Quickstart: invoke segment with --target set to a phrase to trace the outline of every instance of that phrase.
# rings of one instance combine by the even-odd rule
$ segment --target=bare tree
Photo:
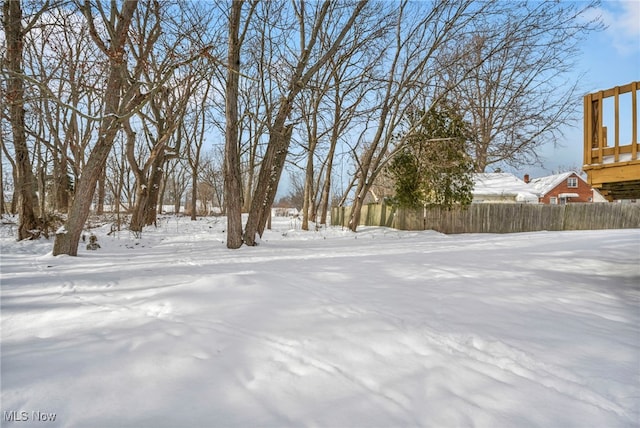
[[[367,102],[367,96],[376,86],[362,84],[362,76],[367,76],[376,65],[376,61],[368,57],[367,50],[356,49],[356,56],[350,58],[342,63],[338,62],[332,66],[331,76],[333,83],[330,100],[332,115],[330,122],[329,148],[324,160],[323,168],[325,172],[320,197],[320,224],[327,225],[327,217],[330,201],[330,195],[333,185],[333,167],[338,145],[341,141],[348,138],[347,131],[351,128],[357,128],[359,119],[367,117],[367,112],[371,107]],[[366,67],[353,67],[354,64],[362,64]]]
[[[579,102],[578,78],[573,77],[576,66],[575,55],[581,48],[579,44],[585,34],[600,27],[600,21],[584,21],[585,12],[596,6],[597,2],[580,3],[568,2],[525,2],[501,5],[501,13],[494,15],[490,22],[479,20],[474,31],[465,38],[468,64],[475,65],[470,74],[456,62],[450,67],[442,67],[449,73],[442,73],[450,80],[444,84],[450,87],[449,98],[466,112],[467,120],[472,124],[474,135],[469,151],[475,159],[477,172],[484,172],[487,167],[507,164],[512,166],[539,163],[538,150],[543,145],[555,141],[563,128],[575,121]],[[452,52],[445,52],[445,58]],[[466,73],[467,78],[459,78]]]
[[[203,161],[203,150],[207,134],[210,130],[214,121],[209,118],[211,109],[209,105],[213,86],[216,82],[213,73],[214,67],[208,66],[199,71],[201,83],[199,88],[194,92],[194,100],[189,106],[187,113],[183,118],[181,126],[179,129],[180,135],[179,139],[184,139],[186,146],[186,157],[187,163],[190,169],[192,190],[191,188],[191,206],[196,207],[198,196],[199,183]],[[196,220],[196,209],[191,210],[191,220]]]
[[[142,165],[139,164],[134,154],[137,141],[136,134],[128,123],[125,123],[125,131],[128,135],[127,144],[127,158],[136,178],[136,200],[130,225],[131,230],[139,232],[145,226],[156,223],[157,207],[164,170],[167,161],[178,156],[182,139],[174,133],[178,132],[191,90],[191,81],[186,81],[179,85],[183,88],[175,88],[172,92],[167,88],[149,101],[150,116],[145,115],[142,119],[144,139],[149,149],[148,156]],[[150,131],[150,125],[154,128],[156,132]]]
[[[244,24],[241,29],[243,0],[235,0],[232,2],[229,20],[227,68],[227,74],[225,90],[225,165],[224,163],[225,202],[227,217],[227,247],[233,249],[239,248],[243,244],[242,229],[242,184],[238,140],[239,131],[238,114],[238,98],[240,71],[240,51],[251,20],[251,16],[256,7],[257,1],[251,1],[249,10]]]
[[[220,213],[226,213],[224,195],[224,147],[220,145],[214,147],[205,153],[202,159],[202,166],[199,173],[198,182],[202,182],[206,185],[210,192],[214,207],[220,208]]]
[[[346,137],[348,129],[355,125],[359,117],[364,117],[368,107],[366,102],[367,94],[375,88],[367,79],[377,64],[377,45],[384,37],[385,29],[372,30],[361,25],[354,28],[356,36],[350,39],[349,43],[344,43],[336,53],[326,64],[303,92],[299,104],[301,119],[305,125],[306,136],[301,136],[302,146],[307,155],[305,170],[305,193],[302,224],[302,230],[308,230],[310,220],[316,222],[320,210],[320,224],[326,223],[334,159],[339,140]],[[331,36],[322,32],[320,36],[330,42]],[[383,11],[375,11],[380,19],[384,19]],[[315,163],[319,163],[320,168],[316,170]]]
[[[244,234],[244,240],[247,245],[255,245],[257,235],[261,236],[268,220],[291,140],[294,125],[287,121],[294,107],[294,100],[325,63],[333,56],[350,33],[358,17],[367,4],[367,0],[358,2],[342,17],[336,16],[344,9],[342,5],[325,1],[312,11],[307,9],[306,2],[294,3],[295,13],[299,23],[299,54],[292,65],[286,87],[269,128],[269,142],[263,159]],[[328,25],[330,21],[335,26],[335,38],[325,45],[316,46],[321,27]]]
[[[241,163],[243,183],[243,212],[249,212],[251,200],[259,164],[262,155],[261,142],[267,134],[267,118],[271,112],[268,107],[274,103],[265,100],[269,95],[263,90],[264,78],[259,69],[266,64],[260,65],[259,61],[255,61],[256,70],[251,75],[255,74],[258,78],[242,79],[241,83],[245,83],[239,90],[239,110],[242,114],[239,124],[241,128],[239,134],[240,159]]]
[[[155,95],[150,97],[146,106],[139,111],[137,117],[142,128],[142,140],[146,142],[148,155],[144,161],[139,163],[135,156],[135,148],[137,143],[136,134],[128,120],[123,123],[127,138],[127,158],[136,178],[136,197],[129,229],[136,232],[142,231],[143,227],[155,223],[157,214],[157,205],[166,160],[179,155],[181,140],[173,137],[180,124],[187,104],[192,93],[193,75],[188,69],[183,78],[166,79],[169,70],[175,66],[176,47],[185,41],[180,33],[176,35],[164,28],[162,12],[158,2],[152,7],[144,8],[134,15],[133,28],[135,36],[128,40],[129,50],[135,58],[138,66],[133,70],[130,80],[143,79],[148,87],[160,87]],[[156,49],[157,44],[163,45],[164,49]],[[170,33],[169,37],[162,37],[166,32]]]
[[[166,17],[167,10],[162,8],[172,5],[150,0],[143,2],[143,10],[140,15],[144,23],[133,31],[131,25],[139,2],[132,0],[124,1],[119,10],[116,2],[111,3],[107,10],[102,2],[93,3],[89,0],[85,1],[80,7],[86,19],[92,39],[95,44],[108,59],[108,75],[106,79],[106,89],[103,95],[104,105],[104,114],[100,119],[100,131],[76,188],[76,194],[65,226],[56,236],[53,255],[63,254],[76,255],[79,238],[89,210],[96,183],[103,168],[117,134],[130,117],[140,112],[142,107],[150,100],[162,96],[163,91],[179,69],[208,54],[210,47],[185,43],[186,47],[184,51],[166,51],[167,59],[159,69],[160,74],[144,79],[151,53],[156,48],[155,43],[146,41],[158,40],[161,29],[160,24]],[[124,48],[131,39],[130,47],[137,46],[130,51]],[[190,33],[184,28],[179,28],[179,34]],[[165,139],[172,133],[163,133],[159,138]],[[130,58],[133,62],[131,72],[128,67]],[[172,44],[162,45],[170,50]],[[175,41],[173,37],[167,37],[171,41]]]
[[[208,95],[213,84],[211,74],[212,64],[210,50],[217,36],[216,32],[210,32],[206,38],[198,34],[209,28],[215,15],[196,4],[162,8],[155,2],[154,7],[145,9],[145,13],[139,13],[134,22],[135,32],[138,36],[131,42],[131,51],[141,65],[141,77],[149,87],[161,87],[137,116],[148,150],[148,156],[140,165],[134,155],[136,141],[132,128],[128,125],[124,127],[131,140],[128,158],[136,177],[137,190],[130,230],[141,231],[143,227],[155,223],[159,198],[164,180],[165,170],[168,161],[186,153],[197,178],[199,152],[205,138],[204,131]],[[191,130],[187,130],[185,118],[188,110],[199,109]],[[197,147],[195,158],[191,150],[193,139]],[[184,29],[193,28],[193,33]],[[195,220],[195,209],[191,216]],[[193,187],[197,188],[195,177]],[[147,58],[143,63],[139,58]],[[141,36],[148,33],[148,37]]]
[[[171,200],[174,207],[174,213],[176,214],[180,213],[181,204],[182,198],[188,186],[188,170],[181,159],[177,158],[169,161],[167,167],[167,174],[165,174],[165,179],[166,183],[163,187],[164,191],[162,200]]]
[[[47,22],[33,30],[25,44],[25,63],[31,76],[37,76],[37,82],[31,81],[34,94],[30,99],[31,125],[28,131],[36,146],[45,145],[51,154],[52,170],[47,172],[49,184],[46,189],[51,193],[49,208],[59,212],[66,212],[72,197],[72,187],[80,175],[85,161],[85,151],[92,140],[92,135],[97,125],[95,120],[86,120],[87,116],[99,115],[102,106],[97,95],[102,88],[106,61],[94,52],[86,23],[76,9],[59,7],[47,13]]]
[[[114,148],[107,162],[106,169],[106,186],[109,192],[108,193],[112,212],[115,211],[117,219],[117,227],[120,231],[121,221],[121,213],[123,208],[128,211],[132,206],[134,190],[130,187],[133,180],[131,169],[126,159],[126,145],[122,134],[119,134],[114,144]]]
[[[0,128],[0,188],[0,216],[4,215],[7,212],[5,204],[6,203],[5,198],[5,188],[4,165],[3,159],[4,147],[4,133],[2,128]],[[0,115],[2,114],[0,111]]]
[[[331,131],[321,125],[323,117],[321,110],[323,98],[329,90],[330,81],[323,79],[321,75],[318,75],[319,79],[313,79],[309,89],[301,94],[300,101],[301,118],[305,128],[302,137],[303,141],[302,145],[306,155],[306,164],[304,168],[305,173],[302,212],[302,230],[309,230],[309,220],[315,222],[315,213],[317,197],[317,187],[315,181],[316,176],[315,165],[316,150],[320,141],[326,137]]]
[[[16,180],[17,168],[14,160],[5,143],[5,133],[3,129],[0,133],[0,145],[3,155],[5,156],[11,167],[11,174],[12,178],[10,181],[13,186],[14,191],[12,196],[10,205],[9,212],[13,214],[17,214],[17,195],[15,191],[15,184]],[[3,182],[7,183],[4,175],[3,177]]]
[[[90,209],[90,205],[98,178],[103,169],[121,123],[122,118],[132,114],[143,100],[137,86],[126,91],[127,62],[124,49],[127,41],[129,29],[138,2],[131,0],[123,2],[120,10],[114,8],[108,14],[99,3],[92,5],[88,0],[80,6],[87,20],[92,38],[97,46],[109,60],[109,69],[104,100],[105,114],[100,121],[100,134],[90,154],[76,188],[76,194],[64,227],[57,233],[53,248],[53,255],[65,254],[75,256],[82,230]],[[102,18],[101,24],[108,31],[109,39],[103,39],[97,29],[94,15],[95,7]]]
[[[23,27],[23,17],[22,2],[18,1],[5,0],[2,7],[3,15],[2,23],[5,33],[6,42],[5,61],[3,61],[3,72],[7,80],[5,98],[9,111],[15,156],[16,171],[15,192],[18,196],[18,213],[19,217],[18,234],[18,240],[33,238],[32,230],[39,227],[36,210],[35,177],[33,172],[27,144],[25,120],[25,95],[23,65],[23,50],[25,34],[29,32],[38,21],[40,17],[49,7],[49,1],[45,2],[27,21]]]
[[[240,150],[243,178],[243,212],[249,212],[261,160],[264,155],[264,148],[274,113],[278,105],[277,101],[280,90],[281,56],[274,47],[286,45],[287,32],[278,31],[276,25],[288,30],[290,26],[283,17],[287,8],[287,2],[272,2],[267,4],[263,1],[254,13],[254,18],[250,29],[252,37],[247,38],[244,45],[243,77],[240,81],[239,101],[239,114],[241,111]]]

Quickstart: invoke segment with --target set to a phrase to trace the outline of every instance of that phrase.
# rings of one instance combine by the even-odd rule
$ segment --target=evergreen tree
[[[430,205],[450,207],[456,204],[467,205],[471,202],[473,185],[472,175],[474,168],[473,162],[465,150],[469,135],[469,129],[462,117],[452,106],[445,105],[438,108],[432,108],[427,112],[419,111],[409,116],[410,132],[403,136],[407,142],[401,151],[396,154],[387,169],[388,173],[395,181],[395,196],[391,202],[403,207],[416,207]]]

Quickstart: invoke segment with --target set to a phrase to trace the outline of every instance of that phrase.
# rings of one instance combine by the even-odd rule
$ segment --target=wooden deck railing
[[[638,98],[637,94],[640,87],[640,82],[635,82],[590,94],[584,96],[584,164],[583,168],[587,173],[589,183],[598,188],[611,192],[614,187],[626,186],[627,190],[631,186],[637,187],[640,180],[640,143],[638,139]],[[605,100],[613,98],[613,125],[612,142],[609,136],[607,126],[604,126]],[[631,106],[625,105],[625,109],[630,109],[630,122],[627,115],[621,124],[620,116],[621,108],[620,101],[621,95],[630,93]],[[631,141],[621,141],[621,130],[624,125],[624,136],[630,132]],[[607,117],[610,117],[611,111],[607,111]]]

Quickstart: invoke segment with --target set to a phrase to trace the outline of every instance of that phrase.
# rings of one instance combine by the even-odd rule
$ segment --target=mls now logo
[[[26,411],[3,411],[3,417],[4,421],[9,422],[24,422],[28,421],[43,422],[52,422],[56,420],[56,413],[48,413],[37,411],[28,412]]]

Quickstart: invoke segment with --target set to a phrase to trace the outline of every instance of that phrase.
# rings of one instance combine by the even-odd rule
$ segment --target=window
[[[567,186],[570,188],[577,188],[578,186],[578,181],[577,177],[569,177],[567,180]]]
[[[555,197],[550,197],[550,204],[554,204],[553,205],[557,204],[557,198]]]

